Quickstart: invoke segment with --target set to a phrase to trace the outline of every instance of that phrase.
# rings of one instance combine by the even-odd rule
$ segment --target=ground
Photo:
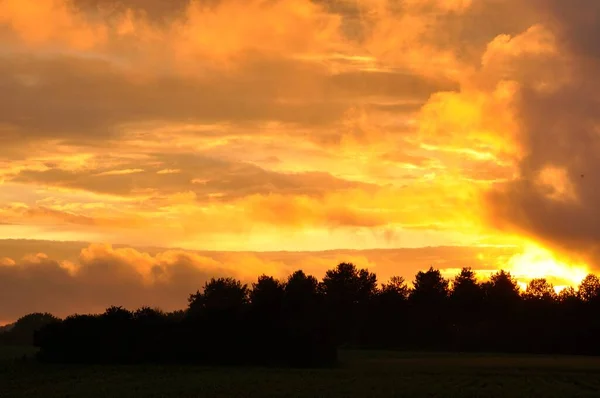
[[[183,366],[65,366],[40,364],[22,357],[32,352],[15,349],[0,348],[0,397],[181,397],[443,397],[600,397],[600,358],[494,355],[422,354],[367,351],[343,351],[340,355],[340,367],[333,369],[306,370],[294,369],[212,368]]]

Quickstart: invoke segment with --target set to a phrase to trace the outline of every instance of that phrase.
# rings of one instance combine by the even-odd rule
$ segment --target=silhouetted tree
[[[490,280],[483,284],[484,293],[486,302],[490,305],[491,309],[496,310],[511,310],[520,301],[520,290],[517,281],[510,273],[503,270],[501,270],[491,275]]]
[[[581,303],[580,297],[578,293],[574,288],[569,286],[565,288],[560,291],[557,297],[558,302],[564,305],[577,304]]]
[[[327,271],[321,285],[330,319],[340,342],[347,343],[356,343],[363,331],[360,330],[361,322],[369,308],[369,300],[377,293],[377,276],[365,269],[357,269],[355,265],[350,263],[340,263],[335,269]]]
[[[379,292],[379,297],[384,299],[383,302],[391,302],[395,303],[400,304],[404,303],[408,298],[410,293],[410,289],[408,287],[404,278],[399,276],[392,276],[388,283],[384,283],[381,288]]]
[[[285,321],[289,329],[301,329],[310,330],[314,329],[317,324],[321,322],[323,317],[322,298],[319,289],[318,280],[313,276],[306,274],[300,270],[293,273],[288,279],[284,289],[282,308]]]
[[[484,306],[485,314],[479,334],[485,337],[485,341],[482,342],[483,346],[489,347],[495,351],[518,351],[522,349],[518,345],[523,344],[523,340],[519,337],[519,322],[522,318],[522,314],[518,312],[521,299],[519,287],[514,277],[508,272],[501,270],[490,276],[490,280],[482,284],[484,295]]]
[[[578,291],[571,287],[567,287],[559,292],[556,301],[557,303],[554,316],[555,321],[551,328],[554,330],[552,349],[547,352],[552,352],[568,354],[577,354],[587,351],[585,337],[581,332],[585,317],[584,309]]]
[[[266,363],[276,357],[281,350],[285,345],[285,330],[282,318],[283,301],[285,285],[271,276],[261,275],[253,285],[249,295],[251,311],[249,319],[247,322],[248,328],[247,333],[252,335],[251,339],[257,347],[252,355],[258,358],[262,358],[262,362]]]
[[[584,278],[579,287],[579,295],[582,301],[589,303],[594,303],[600,300],[600,278],[593,274],[589,274]]]
[[[406,331],[408,320],[407,303],[410,291],[404,278],[399,276],[392,276],[388,282],[383,284],[372,301],[372,304],[365,322],[369,329],[368,337],[367,341],[369,346],[379,348],[403,348],[407,346]]]
[[[426,272],[419,271],[415,277],[410,297],[411,305],[411,320],[413,324],[411,338],[419,348],[430,347],[438,349],[447,346],[451,337],[450,331],[451,326],[446,320],[449,316],[448,310],[449,282],[441,274],[439,270],[430,267]]]
[[[377,276],[365,269],[357,269],[355,265],[350,263],[340,263],[335,269],[327,271],[322,282],[323,291],[328,297],[328,301],[334,301],[339,304],[349,306],[366,302],[376,293],[377,287]]]
[[[528,341],[527,351],[542,353],[547,351],[552,344],[556,344],[555,339],[556,333],[556,324],[558,320],[558,314],[555,307],[557,303],[557,295],[552,284],[543,278],[537,278],[530,281],[523,295],[524,302],[522,306],[521,341]]]
[[[285,285],[271,276],[261,275],[258,279],[257,283],[254,283],[252,289],[249,294],[250,301],[253,309],[262,319],[269,320],[277,319],[281,316],[283,299],[285,291]]]
[[[600,354],[600,316],[600,280],[592,274],[585,278],[578,291],[569,287],[557,295],[552,285],[544,279],[532,279],[523,293],[511,273],[502,270],[492,274],[488,281],[479,284],[473,270],[465,268],[453,279],[452,290],[439,270],[431,268],[416,274],[411,290],[402,277],[393,277],[378,289],[376,274],[343,262],[327,273],[321,282],[297,270],[283,283],[269,276],[261,275],[251,288],[232,278],[210,279],[202,290],[190,295],[188,310],[165,313],[158,309],[144,307],[132,312],[120,307],[111,307],[99,315],[74,315],[61,321],[48,314],[32,314],[19,320],[12,330],[30,332],[39,328],[33,335],[34,344],[40,348],[39,357],[47,361],[102,363],[166,362],[190,362],[204,364],[318,366],[336,363],[338,344],[365,348],[516,352]],[[0,333],[3,339],[10,332]]]
[[[19,318],[15,323],[10,330],[0,334],[0,343],[15,345],[32,345],[34,340],[34,333],[49,324],[58,322],[61,320],[48,313],[32,313]]]
[[[305,366],[317,363],[333,364],[337,358],[336,343],[334,332],[327,317],[328,313],[323,305],[323,296],[317,279],[311,275],[307,275],[299,269],[289,276],[285,285],[283,303],[283,314],[287,339],[285,352],[294,365]]]
[[[111,306],[105,310],[104,314],[102,314],[102,317],[111,322],[119,322],[123,323],[133,319],[133,313],[130,311],[119,306]]]
[[[480,321],[483,301],[483,288],[478,282],[475,274],[471,268],[462,268],[459,274],[454,278],[450,295],[450,300],[454,321],[452,325],[453,343],[455,349],[464,350],[475,350],[479,346],[478,325]]]
[[[439,270],[430,267],[426,272],[420,271],[417,274],[413,283],[414,286],[410,297],[412,301],[420,306],[431,307],[442,305],[448,297],[449,293],[449,282],[443,278]]]
[[[462,268],[461,272],[454,278],[450,295],[455,311],[458,311],[462,315],[467,314],[468,316],[472,316],[474,311],[479,311],[483,297],[483,291],[481,286],[478,282],[475,274],[471,268]]]
[[[576,321],[579,327],[579,332],[577,338],[580,344],[577,348],[578,352],[584,349],[580,346],[585,345],[585,350],[600,356],[600,344],[597,337],[600,333],[600,317],[597,316],[600,311],[600,278],[593,274],[589,274],[584,278],[579,287],[579,295],[581,302],[581,306],[579,311],[579,315]]]
[[[154,324],[162,322],[166,318],[166,314],[162,311],[160,309],[148,307],[142,307],[132,313],[133,317],[136,321],[146,324]]]
[[[196,316],[200,314],[210,312],[214,313],[227,312],[238,312],[248,303],[249,293],[247,286],[239,281],[232,278],[212,278],[210,281],[206,282],[202,292],[198,291],[190,296],[188,300],[188,311],[191,316]]]
[[[288,279],[284,289],[284,313],[294,316],[305,316],[316,311],[321,300],[318,281],[314,276],[306,275],[303,271],[299,270],[293,273]]]
[[[527,300],[532,300],[549,302],[553,302],[557,299],[557,295],[554,289],[554,286],[545,279],[543,278],[537,278],[531,280],[527,286],[526,290],[522,296]]]

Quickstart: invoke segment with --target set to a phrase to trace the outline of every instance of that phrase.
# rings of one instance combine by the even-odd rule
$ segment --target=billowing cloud
[[[342,262],[351,262],[376,273],[381,284],[393,276],[402,276],[410,283],[417,272],[432,266],[438,268],[446,278],[452,279],[463,267],[472,267],[481,279],[487,278],[491,273],[500,268],[510,271],[523,286],[533,278],[543,276],[556,286],[574,285],[583,279],[588,271],[585,265],[569,268],[540,247],[430,247],[426,248],[357,250],[248,252],[191,251],[151,247],[137,248],[119,245],[17,240],[0,240],[0,257],[0,274],[0,322],[8,322],[33,311],[49,311],[59,316],[80,313],[101,312],[110,305],[121,305],[131,309],[146,305],[172,310],[185,308],[188,295],[201,288],[210,277],[234,277],[250,285],[263,273],[283,280],[298,268],[321,279],[328,269]],[[35,252],[41,248],[47,253]]]
[[[469,265],[481,270],[492,269],[497,265],[484,258],[482,252],[487,253],[493,261],[512,255],[511,249],[489,249],[451,248],[359,251],[345,250],[322,252],[279,252],[263,253],[241,252],[200,252],[160,249],[138,249],[99,244],[82,244],[23,241],[0,241],[0,251],[17,259],[3,258],[0,262],[0,320],[11,321],[27,313],[38,311],[48,311],[60,316],[76,313],[100,312],[110,305],[122,305],[131,309],[146,305],[158,306],[166,310],[185,309],[188,295],[199,289],[210,277],[229,276],[236,277],[249,284],[255,281],[258,275],[265,273],[283,279],[299,268],[320,278],[325,271],[344,261],[349,261],[376,272],[383,282],[393,275],[401,275],[411,281],[416,272],[425,266],[434,265],[444,268],[451,274],[457,266]],[[34,248],[44,248],[53,254],[23,254]]]
[[[599,28],[592,21],[600,17],[600,8],[594,3],[580,2],[567,4],[559,1],[538,2],[545,18],[545,38],[541,41],[542,28],[538,28],[538,42],[533,45],[515,39],[511,54],[530,52],[530,74],[511,75],[520,85],[519,95],[515,102],[515,113],[518,117],[519,140],[523,147],[523,156],[518,165],[519,177],[496,187],[488,197],[496,225],[536,237],[561,250],[582,255],[595,263],[598,257],[598,239],[600,232],[596,224],[599,179],[595,171],[599,166],[597,153],[600,148],[597,90],[600,86],[596,71],[600,60],[594,33]]]

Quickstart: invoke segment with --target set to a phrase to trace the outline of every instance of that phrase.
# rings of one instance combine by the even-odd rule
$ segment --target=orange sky
[[[584,268],[594,270],[600,241],[599,178],[593,174],[599,161],[598,62],[600,4],[586,0],[175,0],[0,0],[0,239],[61,240],[222,251],[317,251],[321,250],[461,246],[476,249],[490,245],[511,246],[514,253],[526,252],[503,264],[522,273],[560,278],[559,284],[575,284]],[[18,266],[21,258],[0,252],[0,267]],[[273,269],[260,260],[252,271]]]

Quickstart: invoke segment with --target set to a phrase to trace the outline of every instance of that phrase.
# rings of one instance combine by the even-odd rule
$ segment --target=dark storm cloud
[[[592,1],[577,1],[569,2],[553,0],[536,2],[546,17],[545,21],[556,33],[560,53],[555,62],[568,65],[569,77],[554,90],[541,91],[529,86],[525,81],[519,101],[518,113],[522,131],[521,139],[526,149],[526,155],[520,166],[522,178],[498,187],[491,193],[489,198],[493,207],[495,222],[499,225],[520,230],[566,250],[574,251],[597,258],[600,253],[600,224],[596,223],[600,215],[600,155],[600,99],[598,95],[600,88],[600,78],[598,74],[600,63],[600,4]],[[540,174],[548,167],[563,170],[575,200],[560,200],[548,194],[548,187],[539,182]]]

